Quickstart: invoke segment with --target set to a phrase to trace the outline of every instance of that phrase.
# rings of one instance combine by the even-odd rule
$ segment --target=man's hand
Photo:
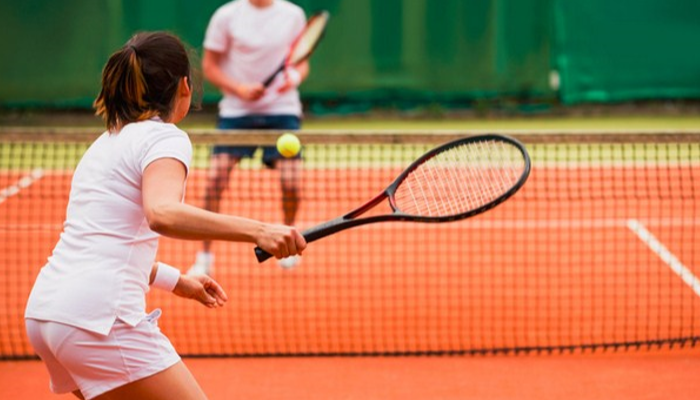
[[[302,76],[299,71],[292,67],[289,67],[284,70],[283,76],[284,78],[284,82],[278,89],[278,93],[283,93],[289,90],[297,87],[301,84],[302,80]]]
[[[260,83],[247,83],[237,85],[233,91],[233,94],[245,101],[257,101],[264,95],[265,91],[265,87]]]

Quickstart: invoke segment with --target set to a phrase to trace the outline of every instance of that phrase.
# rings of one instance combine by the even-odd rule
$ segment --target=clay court
[[[231,299],[225,308],[215,311],[156,291],[149,295],[149,308],[163,308],[162,326],[212,399],[249,398],[359,399],[566,398],[692,398],[700,386],[694,378],[700,370],[700,355],[696,348],[700,318],[700,301],[697,271],[700,208],[691,197],[700,169],[695,161],[667,161],[664,156],[697,157],[696,145],[672,144],[665,150],[626,151],[623,145],[578,146],[576,162],[562,162],[546,145],[532,144],[533,171],[525,187],[509,201],[481,216],[450,224],[383,223],[352,229],[311,244],[299,269],[281,270],[272,261],[259,266],[248,245],[217,243],[216,279],[225,287]],[[6,290],[0,317],[3,321],[2,354],[3,397],[50,399],[44,367],[37,361],[11,361],[34,357],[23,333],[22,309],[33,280],[60,233],[70,186],[71,168],[47,168],[44,160],[41,167],[7,169],[0,177],[0,185],[5,189],[0,207],[3,265],[0,284]],[[401,170],[401,162],[385,156],[342,167],[312,160],[304,173],[304,201],[300,216],[302,228],[339,216],[376,194]],[[253,167],[237,170],[223,207],[226,212],[273,220],[280,217],[276,171]],[[199,244],[163,239],[159,251],[161,260],[186,268]],[[203,168],[191,173],[186,201],[196,204],[202,196]],[[663,160],[643,160],[652,153]],[[612,146],[610,151],[596,150],[597,146]]]

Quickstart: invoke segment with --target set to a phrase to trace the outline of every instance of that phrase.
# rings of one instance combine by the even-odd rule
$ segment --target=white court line
[[[670,267],[672,271],[678,275],[699,297],[700,295],[700,281],[687,267],[683,265],[681,261],[644,227],[638,220],[630,219],[627,223],[628,228],[633,232],[654,252]]]
[[[32,185],[36,181],[44,176],[44,171],[40,168],[36,168],[26,175],[19,179],[16,183],[5,188],[0,191],[0,204],[4,202],[8,198],[18,194],[21,190],[26,188]]]

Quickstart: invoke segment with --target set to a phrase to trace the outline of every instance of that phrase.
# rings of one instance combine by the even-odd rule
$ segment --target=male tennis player
[[[285,0],[235,0],[220,7],[213,15],[207,28],[204,42],[203,73],[208,80],[221,90],[223,97],[219,104],[217,128],[222,130],[253,129],[299,130],[301,124],[302,108],[297,87],[308,76],[309,67],[307,62],[288,68],[266,89],[262,83],[280,64],[285,58],[295,37],[303,30],[306,20],[304,12],[300,7]],[[212,153],[210,173],[205,191],[204,208],[213,211],[219,211],[222,194],[227,188],[231,171],[242,158],[251,157],[258,146],[215,146]],[[301,173],[301,154],[288,160],[279,154],[274,145],[263,149],[263,161],[266,166],[278,169],[280,173],[284,224],[294,225],[299,204]],[[204,241],[203,246],[189,272],[210,274],[214,259],[211,241]],[[300,260],[297,255],[279,261],[282,267],[294,267]]]

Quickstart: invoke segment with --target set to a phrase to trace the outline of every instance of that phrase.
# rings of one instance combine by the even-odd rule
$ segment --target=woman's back
[[[105,133],[94,142],[80,161],[73,178],[66,219],[61,237],[46,265],[40,273],[27,308],[28,317],[64,323],[105,334],[117,317],[130,324],[136,324],[144,315],[144,295],[148,288],[149,273],[157,251],[158,234],[150,229],[143,209],[141,187],[141,180],[144,169],[154,160],[165,157],[175,158],[188,167],[191,157],[191,146],[188,135],[173,125],[155,119],[128,124],[117,134]]]

